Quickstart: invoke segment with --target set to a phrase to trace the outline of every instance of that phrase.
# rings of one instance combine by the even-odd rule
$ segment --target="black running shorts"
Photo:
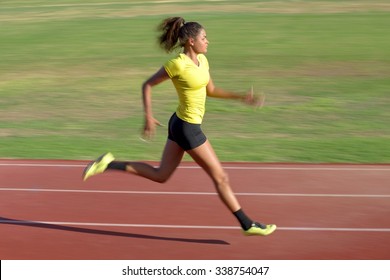
[[[192,124],[182,120],[174,113],[169,121],[168,130],[168,139],[169,139],[175,142],[182,148],[187,151],[196,148],[205,143],[207,139],[201,129],[200,124]]]

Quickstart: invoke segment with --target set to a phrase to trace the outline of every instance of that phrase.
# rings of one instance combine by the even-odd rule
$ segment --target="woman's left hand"
[[[144,141],[151,141],[155,133],[156,127],[157,126],[162,126],[162,124],[156,119],[152,117],[148,117],[150,118],[146,118],[145,121],[143,130],[141,138]]]

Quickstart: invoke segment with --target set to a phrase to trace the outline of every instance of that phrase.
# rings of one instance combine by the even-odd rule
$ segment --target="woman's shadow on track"
[[[179,242],[196,243],[203,244],[226,245],[231,245],[227,242],[222,240],[206,239],[198,239],[182,238],[168,237],[149,235],[129,233],[112,231],[94,229],[84,228],[69,226],[39,222],[32,221],[11,219],[0,217],[0,224],[8,224],[40,228],[57,230],[70,231],[81,233],[102,235],[106,235],[120,237],[134,238],[145,239],[158,240]]]

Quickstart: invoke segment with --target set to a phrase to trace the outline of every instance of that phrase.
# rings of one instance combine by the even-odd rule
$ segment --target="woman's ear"
[[[188,40],[188,42],[190,46],[194,46],[194,42],[195,40],[194,39],[190,37]]]

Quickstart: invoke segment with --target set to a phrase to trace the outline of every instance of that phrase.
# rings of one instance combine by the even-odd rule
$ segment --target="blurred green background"
[[[158,128],[156,138],[150,143],[141,142],[139,138],[143,123],[140,85],[168,59],[176,54],[168,55],[158,48],[156,41],[156,27],[164,17],[181,15],[188,21],[198,21],[205,26],[210,43],[208,57],[213,78],[217,86],[230,90],[245,92],[253,85],[256,91],[266,93],[266,106],[259,111],[231,101],[209,99],[203,128],[222,161],[390,163],[390,38],[388,28],[390,24],[390,1],[181,1],[33,0],[26,1],[2,0],[0,4],[0,158],[33,158],[92,159],[107,151],[113,152],[117,158],[133,160],[159,160],[166,138],[166,128]],[[153,101],[155,117],[165,124],[176,107],[177,99],[173,84],[166,82],[154,88]]]

